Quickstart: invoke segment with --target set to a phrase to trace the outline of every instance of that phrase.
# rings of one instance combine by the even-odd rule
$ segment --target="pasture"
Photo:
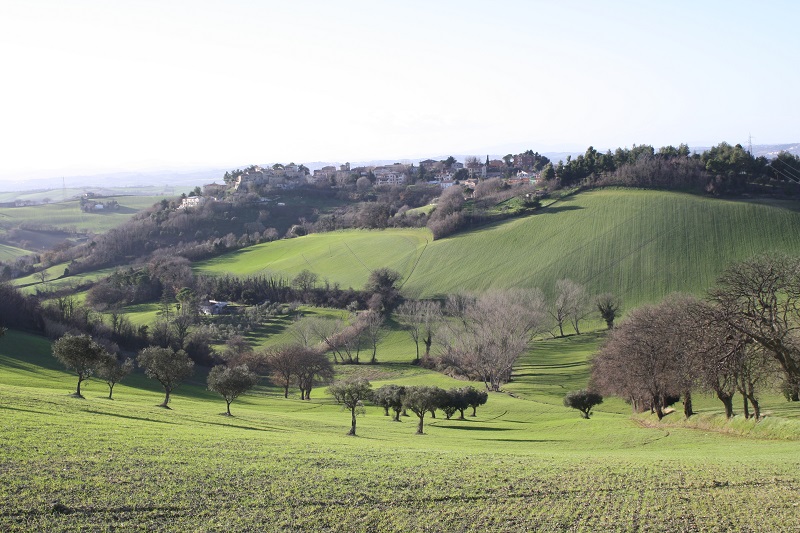
[[[378,408],[370,406],[358,421],[358,437],[346,437],[350,417],[319,388],[308,402],[282,398],[279,390],[263,385],[232,404],[233,418],[223,417],[224,401],[205,389],[201,372],[175,392],[171,411],[155,407],[163,395],[155,383],[137,373],[115,388],[115,400],[108,400],[106,384],[93,379],[84,385],[85,401],[66,396],[75,387],[75,377],[61,370],[43,339],[11,331],[0,342],[0,411],[2,415],[0,458],[0,528],[7,531],[53,530],[166,529],[174,530],[359,531],[611,530],[628,531],[685,530],[795,531],[800,515],[796,494],[800,486],[800,421],[781,419],[793,428],[789,435],[757,439],[678,427],[668,416],[663,424],[647,416],[632,418],[623,403],[611,401],[598,407],[588,422],[559,404],[558,382],[577,387],[585,382],[585,355],[598,342],[600,334],[547,341],[527,355],[509,392],[490,394],[489,402],[465,421],[426,418],[426,435],[414,436],[414,417],[393,424]],[[339,372],[368,376],[376,387],[382,383],[460,385],[464,383],[403,363],[338,367]]]

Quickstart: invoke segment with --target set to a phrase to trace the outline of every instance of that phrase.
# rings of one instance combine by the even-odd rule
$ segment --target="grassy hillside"
[[[225,403],[204,388],[202,374],[176,390],[170,411],[154,407],[163,397],[155,383],[138,374],[115,388],[115,401],[106,400],[107,386],[95,379],[83,385],[86,401],[66,396],[75,386],[75,377],[59,369],[45,340],[11,331],[0,342],[0,442],[0,469],[4,474],[0,492],[0,529],[7,531],[104,529],[381,531],[446,529],[458,531],[583,530],[787,530],[797,523],[796,493],[800,486],[798,440],[762,440],[662,425],[648,418],[631,419],[625,407],[607,401],[588,422],[556,402],[553,379],[576,386],[584,380],[580,354],[597,340],[589,336],[548,341],[536,359],[526,360],[514,396],[494,392],[476,417],[461,421],[426,417],[426,436],[415,436],[413,417],[394,424],[374,406],[358,419],[358,438],[346,437],[350,417],[318,388],[309,402],[282,398],[279,391],[264,386],[233,403],[234,418],[221,417]],[[377,386],[383,383],[454,385],[462,383],[412,366],[392,364],[339,369],[369,376]],[[797,421],[783,420],[796,437],[800,434]]]
[[[253,275],[264,273],[275,273],[290,277],[306,268],[320,275],[320,280],[329,279],[331,283],[338,282],[344,287],[362,287],[372,270],[386,266],[401,272],[405,278],[413,275],[414,266],[431,238],[428,230],[409,230],[361,231],[355,230],[316,234],[289,240],[283,240],[247,248],[209,260],[198,263],[196,268],[199,272],[216,274]]]
[[[80,210],[79,200],[70,200],[53,203],[10,208],[3,208],[0,221],[4,226],[9,227],[25,224],[36,226],[41,225],[68,229],[72,231],[102,233],[118,225],[127,220],[134,214],[148,207],[161,200],[165,196],[110,196],[97,199],[97,202],[107,202],[115,199],[120,205],[119,209],[86,213]]]
[[[410,297],[434,297],[462,290],[483,290],[493,287],[539,287],[549,293],[557,279],[568,277],[586,284],[592,292],[612,291],[622,296],[628,308],[647,301],[654,301],[673,291],[700,292],[712,284],[718,272],[730,263],[771,249],[800,254],[800,213],[798,203],[729,201],[671,192],[608,189],[586,192],[564,199],[532,216],[508,221],[433,242],[427,230],[347,231],[315,235],[260,245],[196,265],[198,272],[248,274],[270,271],[290,277],[307,268],[342,286],[363,287],[370,269],[385,266],[401,271],[405,279],[403,289]]]
[[[13,262],[16,258],[24,256],[29,254],[30,252],[27,250],[12,246],[3,244],[0,244],[0,261],[7,262]]]

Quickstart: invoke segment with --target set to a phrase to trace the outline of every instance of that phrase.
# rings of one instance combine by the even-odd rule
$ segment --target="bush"
[[[600,394],[585,390],[580,390],[578,391],[572,391],[566,394],[564,401],[565,406],[579,410],[581,413],[583,418],[588,419],[590,418],[591,410],[594,406],[601,404],[603,402],[603,398]]]

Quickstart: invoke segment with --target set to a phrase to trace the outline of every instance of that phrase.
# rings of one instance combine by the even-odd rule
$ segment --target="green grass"
[[[622,296],[626,308],[659,300],[672,291],[700,293],[712,284],[717,274],[732,262],[763,252],[781,250],[787,253],[800,253],[800,214],[797,203],[781,201],[763,202],[729,201],[671,192],[608,189],[587,192],[565,198],[533,214],[432,242],[428,230],[341,231],[264,244],[196,264],[197,272],[245,275],[273,272],[289,278],[306,268],[344,287],[363,287],[370,269],[387,266],[404,275],[403,290],[407,296],[429,298],[464,290],[480,291],[495,287],[538,287],[549,293],[558,279],[568,277],[585,284],[592,293],[610,291]]]
[[[136,213],[151,206],[165,196],[116,196],[98,198],[96,202],[107,202],[113,199],[119,202],[120,206],[118,210],[99,211],[88,213],[81,212],[78,200],[69,200],[46,204],[2,209],[0,223],[5,227],[13,227],[21,224],[40,225],[65,229],[70,231],[102,233],[126,221]]]
[[[372,231],[341,231],[317,234],[250,247],[222,256],[198,263],[196,268],[197,272],[213,274],[255,275],[269,273],[292,277],[306,268],[320,275],[320,282],[327,278],[333,283],[340,283],[342,287],[362,287],[372,270],[383,267],[393,268],[406,277],[411,276],[417,261],[424,251],[431,234],[425,230],[378,230]]]
[[[60,370],[45,340],[11,331],[0,342],[0,442],[0,468],[4,481],[0,486],[0,528],[6,531],[144,529],[169,530],[462,531],[510,530],[791,530],[800,516],[796,496],[800,483],[800,444],[794,440],[760,439],[665,425],[600,409],[590,421],[545,398],[556,396],[552,383],[518,375],[518,386],[527,388],[524,397],[492,393],[487,405],[465,421],[426,418],[426,436],[415,436],[412,417],[393,424],[374,406],[358,422],[359,438],[345,437],[350,417],[317,388],[310,402],[281,398],[278,390],[263,386],[233,403],[234,418],[221,417],[225,402],[203,388],[202,374],[177,390],[169,411],[155,407],[163,393],[140,373],[115,388],[115,400],[108,401],[106,385],[93,379],[83,386],[85,401],[68,397],[76,378]],[[524,363],[539,366],[535,373],[564,372],[600,337],[592,336],[546,341]],[[461,382],[405,364],[342,366],[341,372],[369,375],[375,383],[436,384],[445,388]],[[581,370],[565,377],[570,385],[584,382]],[[565,352],[563,369],[556,370],[560,341]],[[785,420],[795,433],[798,422]]]
[[[0,244],[0,261],[11,263],[16,259],[23,256],[30,254],[30,251],[18,247],[2,244]]]

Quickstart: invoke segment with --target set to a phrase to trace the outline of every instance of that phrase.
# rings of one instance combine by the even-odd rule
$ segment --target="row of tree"
[[[476,416],[476,409],[487,402],[488,394],[473,387],[454,388],[447,390],[432,386],[410,386],[386,385],[374,391],[367,379],[352,379],[332,384],[328,390],[335,400],[349,409],[352,415],[351,435],[356,435],[356,415],[368,400],[383,408],[387,417],[391,408],[395,413],[395,421],[409,409],[419,418],[417,433],[422,435],[425,415],[429,412],[434,419],[436,410],[443,410],[448,420],[458,411],[463,421],[465,409],[472,408],[472,416]],[[87,335],[65,335],[53,344],[53,355],[68,368],[77,374],[78,381],[74,397],[82,398],[81,383],[95,374],[109,385],[109,399],[113,399],[113,387],[130,374],[134,368],[134,361],[130,358],[120,361]],[[273,351],[265,360],[255,363],[269,365],[274,381],[284,386],[284,394],[287,398],[289,384],[294,377],[301,393],[301,399],[308,400],[313,385],[321,381],[329,381],[333,376],[331,364],[328,358],[318,352],[298,346]],[[159,382],[166,393],[160,407],[168,408],[172,392],[193,373],[194,364],[185,352],[154,346],[140,350],[136,360],[147,376]],[[226,403],[226,415],[231,416],[230,405],[238,397],[254,387],[258,381],[258,375],[245,364],[216,365],[209,373],[207,379],[208,389],[220,393]]]
[[[739,144],[733,145],[723,142],[701,153],[692,153],[687,145],[661,147],[658,151],[648,145],[635,145],[630,149],[620,148],[602,153],[590,147],[582,155],[543,169],[541,178],[559,188],[580,185],[598,186],[614,185],[692,190],[716,194],[724,194],[748,192],[797,193],[800,180],[800,158],[784,151],[771,161],[764,157],[756,157]]]
[[[800,401],[800,258],[771,254],[753,258],[733,265],[724,272],[702,300],[687,295],[674,295],[657,305],[645,306],[632,311],[623,323],[613,331],[593,362],[592,387],[598,391],[626,398],[638,412],[649,408],[662,418],[666,407],[682,398],[686,418],[692,415],[692,392],[698,390],[712,391],[724,406],[727,418],[734,415],[733,398],[738,391],[743,399],[743,410],[746,417],[761,418],[759,394],[779,378],[785,397],[791,401]]]
[[[356,435],[356,424],[357,414],[363,412],[365,403],[369,401],[383,408],[385,416],[389,416],[389,410],[395,411],[393,420],[399,422],[401,414],[410,409],[418,418],[417,434],[423,434],[425,416],[429,413],[434,419],[436,410],[442,410],[448,420],[458,411],[460,415],[459,420],[464,420],[464,413],[467,408],[473,408],[472,416],[476,416],[476,408],[487,403],[488,395],[485,391],[479,391],[473,387],[452,388],[447,390],[434,386],[408,386],[386,385],[374,391],[369,381],[363,378],[357,378],[334,383],[328,388],[328,392],[351,413],[351,427],[347,435]]]

